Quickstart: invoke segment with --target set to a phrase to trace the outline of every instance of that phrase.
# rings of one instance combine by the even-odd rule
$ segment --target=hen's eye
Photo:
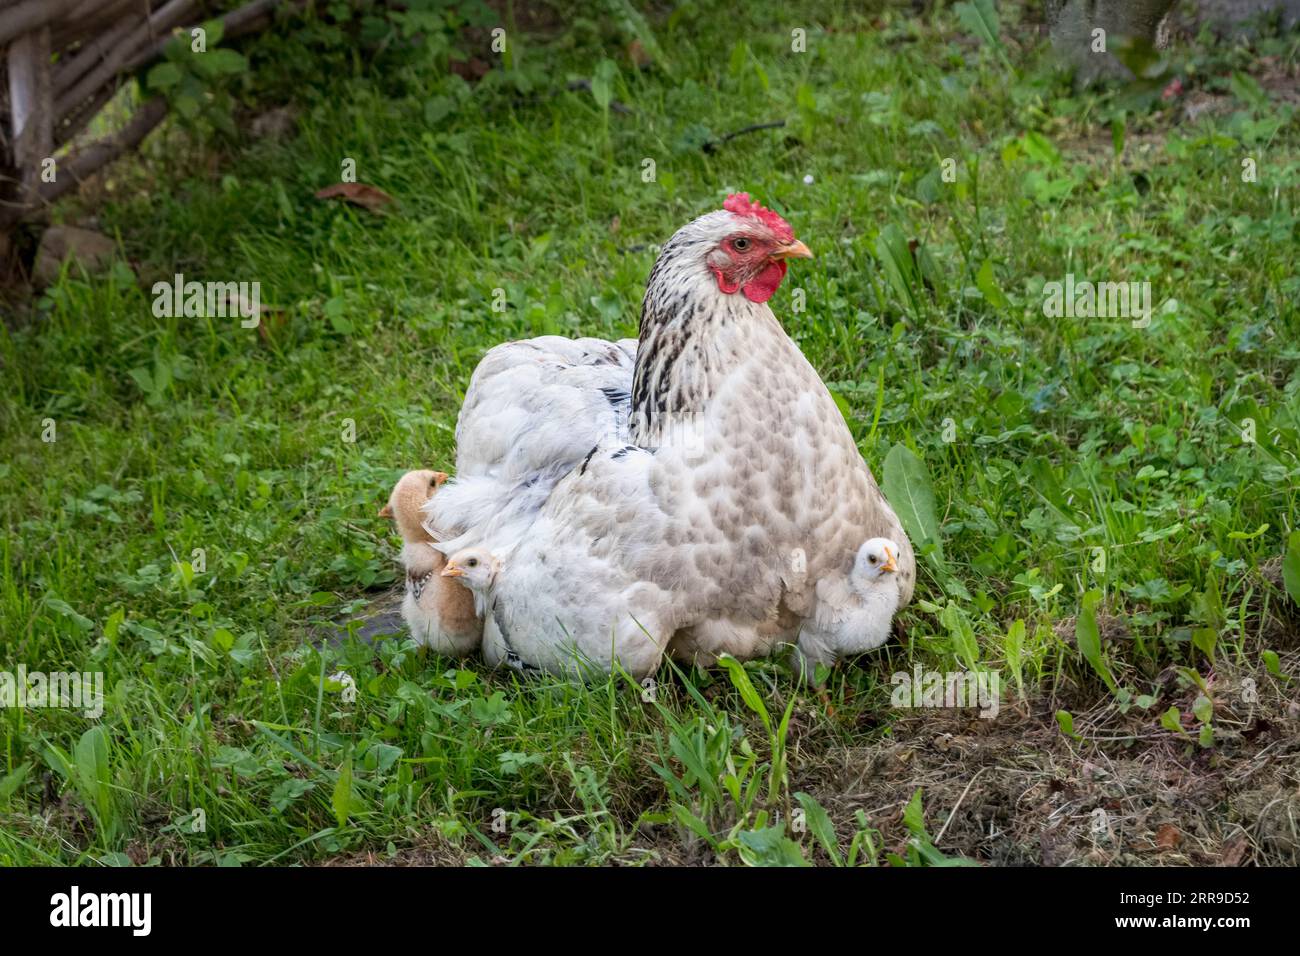
[[[747,251],[750,246],[750,240],[747,238],[742,237],[734,239],[733,243],[733,247],[739,252]]]

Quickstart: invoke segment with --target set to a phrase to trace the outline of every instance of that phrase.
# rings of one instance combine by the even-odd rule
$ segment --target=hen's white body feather
[[[648,542],[658,540],[666,517],[649,484],[654,456],[646,450],[613,444],[597,449],[557,485],[542,512],[509,557],[497,577],[485,630],[484,653],[490,664],[507,663],[575,676],[609,672],[614,661],[639,679],[653,672],[675,627],[670,596],[660,585],[638,578],[625,561],[627,538],[619,529],[639,528]]]

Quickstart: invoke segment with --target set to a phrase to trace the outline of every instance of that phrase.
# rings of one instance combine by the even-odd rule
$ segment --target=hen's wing
[[[591,338],[569,339],[557,336],[545,336],[497,345],[486,354],[474,372],[457,423],[457,473],[426,506],[429,529],[447,554],[472,542],[508,549],[544,504],[556,482],[575,467],[591,449],[602,441],[615,439],[626,429],[636,345],[634,338],[612,342]]]
[[[613,342],[591,338],[569,339],[558,336],[546,336],[498,345],[486,354],[472,376],[457,424],[457,477],[494,472],[516,480],[548,466],[560,457],[578,461],[592,446],[626,419],[636,346],[634,338]]]

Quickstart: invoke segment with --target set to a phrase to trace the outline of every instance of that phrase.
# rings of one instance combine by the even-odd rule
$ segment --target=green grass
[[[892,672],[990,666],[1029,701],[1072,688],[1073,701],[1142,700],[1152,734],[1170,703],[1152,688],[1167,666],[1208,674],[1211,654],[1252,668],[1263,651],[1295,648],[1295,617],[1275,572],[1300,498],[1300,282],[1294,273],[1300,148],[1293,107],[1251,95],[1252,51],[1179,50],[1201,89],[1224,96],[1225,110],[1188,124],[1172,109],[1129,105],[1118,156],[1111,135],[1123,94],[1079,94],[1047,69],[1047,51],[1004,40],[1014,72],[948,20],[872,19],[829,3],[800,11],[809,52],[790,53],[791,22],[755,9],[741,22],[691,6],[652,24],[663,63],[637,72],[621,52],[639,28],[580,23],[549,44],[512,34],[511,63],[472,88],[452,77],[438,49],[379,60],[311,47],[311,35],[269,40],[252,52],[261,97],[293,94],[300,114],[293,138],[225,146],[171,130],[122,170],[101,221],[139,266],[90,280],[71,274],[43,294],[32,317],[0,328],[3,549],[0,644],[5,669],[104,671],[109,697],[100,723],[63,710],[0,710],[0,863],[303,862],[353,853],[549,863],[670,860],[946,862],[927,837],[919,796],[905,814],[911,857],[891,853],[867,816],[821,821],[806,775],[814,760],[888,733]],[[632,335],[655,244],[738,189],[782,211],[818,258],[795,266],[772,306],[843,404],[876,476],[889,449],[902,444],[922,459],[936,498],[942,541],[922,558],[918,602],[903,614],[908,640],[830,677],[831,713],[777,662],[685,676],[666,664],[652,695],[622,679],[584,689],[421,656],[408,642],[317,648],[316,631],[395,582],[395,538],[374,513],[401,470],[453,463],[455,414],[475,361],[494,343],[537,334]],[[148,286],[179,271],[189,278],[261,282],[268,336],[223,319],[154,318]],[[1157,314],[1147,329],[1121,319],[1045,319],[1041,288],[1069,272],[1098,281],[1150,281]],[[348,159],[398,204],[385,216],[311,198]],[[612,94],[635,112],[608,113],[589,91],[563,92],[566,78],[608,75],[617,62]],[[777,118],[788,126],[744,135],[707,154],[700,142]],[[1272,39],[1263,48],[1294,69],[1297,44]],[[806,834],[779,829],[797,805],[808,811]],[[1112,641],[1097,616],[1122,621],[1130,637]],[[787,737],[791,712],[805,716],[797,747]],[[1258,161],[1259,182],[1240,180],[1245,156]],[[943,159],[956,160],[957,182],[942,181]],[[331,674],[354,678],[356,701]]]

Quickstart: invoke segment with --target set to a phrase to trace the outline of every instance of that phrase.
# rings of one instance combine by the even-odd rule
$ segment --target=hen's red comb
[[[738,216],[757,218],[781,240],[787,242],[794,241],[793,228],[777,213],[764,207],[756,201],[752,201],[747,193],[729,194],[723,206],[724,209]]]

